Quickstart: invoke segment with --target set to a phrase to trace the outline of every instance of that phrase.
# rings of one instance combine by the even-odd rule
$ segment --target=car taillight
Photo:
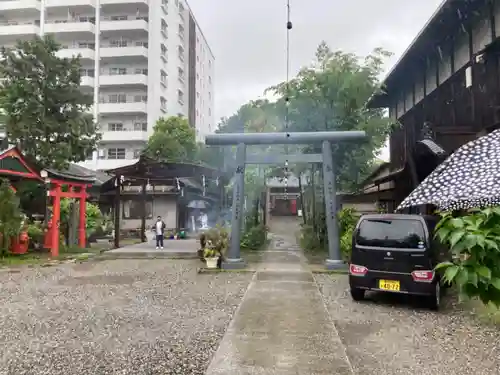
[[[433,271],[422,271],[418,270],[420,271],[413,271],[411,274],[414,281],[419,282],[429,282],[433,281],[435,275]]]
[[[350,264],[350,274],[354,276],[364,276],[368,271],[368,269],[366,267],[352,264]]]

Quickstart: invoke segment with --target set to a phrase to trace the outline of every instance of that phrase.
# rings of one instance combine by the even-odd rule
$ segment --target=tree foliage
[[[440,264],[436,269],[444,271],[444,278],[447,282],[456,284],[462,297],[472,298],[477,297],[485,304],[491,303],[500,307],[500,207],[482,209],[472,209],[456,217],[450,213],[443,213],[442,218],[436,227],[436,237],[450,248],[453,261]]]
[[[382,71],[384,59],[391,54],[381,49],[376,49],[363,59],[353,54],[339,51],[333,52],[323,41],[317,49],[315,62],[309,67],[304,68],[289,82],[284,82],[268,89],[283,100],[289,97],[289,130],[294,131],[341,131],[362,130],[367,133],[367,140],[362,142],[362,146],[358,143],[336,143],[333,148],[336,172],[340,190],[352,190],[365,178],[371,168],[371,164],[385,141],[393,125],[392,120],[386,117],[382,110],[368,108],[366,104],[370,97],[381,90],[379,77]],[[303,152],[321,152],[320,145],[306,146]]]
[[[171,116],[171,117],[159,119],[154,127],[153,133],[149,139],[145,152],[148,157],[171,162],[178,162],[193,161],[197,154],[197,146],[195,136],[195,131],[184,117],[178,116]]]
[[[37,38],[29,41],[19,42],[15,48],[9,49],[2,46],[0,61],[0,75],[4,80],[0,88],[0,98],[1,120],[5,125],[7,138],[9,143],[18,145],[26,156],[46,167],[66,168],[69,162],[83,161],[97,146],[100,136],[89,110],[93,102],[93,97],[80,91],[80,58],[62,59],[57,57],[56,53],[60,47],[51,37]]]
[[[3,254],[9,249],[12,237],[19,235],[23,218],[22,212],[19,207],[19,201],[10,186],[11,186],[9,181],[5,179],[0,179],[0,231],[1,243],[0,252]]]

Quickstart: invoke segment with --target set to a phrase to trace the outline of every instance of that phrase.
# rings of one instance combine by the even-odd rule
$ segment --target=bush
[[[24,218],[19,206],[19,200],[11,188],[10,182],[5,179],[0,179],[0,229],[1,245],[0,252],[3,254],[9,251],[12,237],[18,236],[21,230],[21,225]]]
[[[317,228],[315,228],[311,225],[303,225],[301,231],[300,246],[307,251],[318,252],[327,252],[328,240],[324,214],[320,214],[317,221],[319,223]],[[351,208],[346,208],[341,210],[337,213],[340,240],[341,254],[344,260],[348,261],[351,253],[353,232],[359,218],[359,216],[355,210]]]
[[[461,297],[471,298],[477,297],[485,304],[491,303],[500,307],[500,207],[481,209],[472,209],[459,216],[448,213],[441,213],[442,218],[436,227],[435,236],[450,248],[452,255],[452,261],[439,264],[436,269],[444,273],[444,280],[457,286]]]
[[[225,228],[217,226],[200,235],[200,239],[201,249],[204,253],[207,250],[213,250],[213,252],[209,252],[212,254],[215,253],[220,255],[220,256],[224,257],[228,247],[229,243],[229,234]]]
[[[247,229],[243,234],[240,246],[241,248],[251,250],[260,250],[267,242],[267,238],[268,228],[262,224],[258,224],[257,226],[253,226]]]
[[[41,223],[31,223],[33,224],[29,224],[26,228],[26,231],[28,235],[30,243],[30,247],[34,248],[38,248],[39,246],[43,245],[44,241],[44,238],[45,234],[44,229]]]

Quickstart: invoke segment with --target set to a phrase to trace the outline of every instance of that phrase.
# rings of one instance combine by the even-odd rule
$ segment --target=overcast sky
[[[285,79],[286,75],[285,45],[286,31],[286,0],[188,0],[197,20],[201,27],[215,56],[215,109],[216,119],[233,114],[240,106],[249,100],[258,98],[266,88]],[[440,4],[441,0],[291,0],[291,19],[293,23],[291,34],[291,68],[295,71],[312,61],[317,46],[323,39],[334,49],[340,49],[362,55],[367,54],[374,48],[383,47],[396,55],[387,63],[387,70],[392,66]]]

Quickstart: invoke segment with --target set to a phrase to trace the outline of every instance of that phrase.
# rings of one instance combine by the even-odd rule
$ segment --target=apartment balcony
[[[101,6],[105,8],[111,14],[115,13],[118,14],[122,12],[126,14],[134,13],[138,10],[141,12],[147,11],[149,7],[149,0],[100,0]]]
[[[68,34],[75,38],[93,36],[95,33],[95,25],[90,22],[69,22],[55,23],[48,21],[45,27],[45,32],[51,34]]]
[[[100,27],[102,32],[107,34],[111,34],[115,33],[121,35],[119,36],[124,36],[128,35],[135,36],[139,34],[147,34],[149,29],[148,21],[141,19],[134,19],[132,20],[105,20],[101,21]]]
[[[114,103],[99,103],[99,111],[101,115],[110,114],[147,114],[147,102],[139,102]]]
[[[95,58],[95,52],[93,49],[89,48],[65,48],[67,49],[62,49],[57,52],[57,56],[60,58],[66,58],[71,59],[69,58],[80,56],[81,61],[94,60]]]
[[[82,76],[80,86],[83,88],[93,88],[94,86],[94,78],[89,76]]]
[[[148,82],[148,79],[147,75],[141,74],[128,74],[126,75],[101,75],[99,80],[99,84],[101,87],[108,86],[147,86]]]
[[[59,8],[63,8],[67,9],[71,7],[73,11],[82,10],[95,9],[96,1],[94,0],[67,0],[63,1],[57,0],[46,0],[46,7],[52,9]]]
[[[27,16],[32,17],[40,14],[41,5],[39,0],[5,0],[0,2],[0,14],[6,17],[16,16],[21,14]]]
[[[122,61],[124,60],[132,62],[133,61],[142,61],[147,60],[148,56],[148,49],[142,46],[131,46],[127,47],[100,47],[100,55],[101,59],[106,60],[118,60]]]
[[[24,40],[33,38],[35,35],[39,35],[40,31],[39,25],[31,24],[0,24],[0,44],[9,44],[10,41],[14,42],[18,40]]]
[[[93,170],[106,170],[118,168],[134,164],[139,160],[137,159],[99,159],[96,161],[86,161],[77,163],[85,168]]]
[[[139,142],[148,142],[148,135],[147,131],[102,131],[102,142],[130,142],[134,141]]]

